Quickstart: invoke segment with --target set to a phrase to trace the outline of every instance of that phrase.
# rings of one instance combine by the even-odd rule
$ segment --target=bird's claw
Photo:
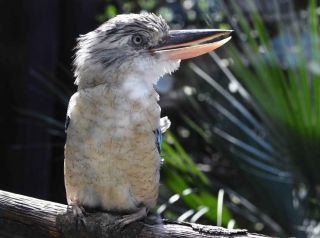
[[[72,211],[75,221],[77,229],[80,225],[82,225],[86,226],[87,225],[85,217],[87,216],[87,214],[84,208],[81,206],[77,204],[72,204],[71,206],[70,204]]]
[[[87,214],[85,210],[82,206],[78,205],[71,205],[72,209],[73,215],[79,217],[83,217],[87,216]]]
[[[127,215],[121,216],[123,217],[115,222],[117,226],[119,226],[121,229],[133,222],[140,220],[145,217],[146,217],[147,213],[146,208],[141,208],[141,209],[134,213]]]

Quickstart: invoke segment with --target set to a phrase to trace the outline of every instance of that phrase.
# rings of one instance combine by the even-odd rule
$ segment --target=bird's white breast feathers
[[[160,156],[155,143],[154,130],[160,126],[160,108],[157,103],[158,95],[143,79],[131,78],[122,84],[108,85],[102,85],[91,88],[83,89],[74,94],[70,100],[67,114],[70,118],[70,123],[67,132],[67,140],[65,150],[65,180],[68,203],[77,202],[88,207],[99,207],[109,210],[135,210],[141,203],[148,207],[154,206],[158,194],[159,178]],[[162,125],[164,129],[171,123],[167,120],[162,120]]]

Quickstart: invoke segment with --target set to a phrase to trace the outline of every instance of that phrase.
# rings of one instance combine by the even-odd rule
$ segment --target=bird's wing
[[[76,109],[75,108],[77,103],[75,102],[79,101],[79,95],[81,95],[78,92],[74,94],[73,93],[72,97],[71,97],[68,105],[66,118],[65,123],[65,132],[66,132],[70,123],[71,117],[71,112]]]
[[[163,133],[170,127],[171,123],[168,117],[164,117],[160,119],[160,127],[158,128],[154,131],[155,137],[155,142],[159,153],[161,153],[162,136],[162,132]]]
[[[155,143],[159,153],[160,155],[161,151],[162,137],[162,133],[160,128],[159,128],[154,131],[155,137]]]
[[[65,122],[65,133],[67,130],[70,122],[70,118],[67,114]]]

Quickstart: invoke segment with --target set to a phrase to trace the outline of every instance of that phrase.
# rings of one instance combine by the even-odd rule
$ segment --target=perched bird
[[[146,216],[148,210],[156,204],[159,186],[160,153],[161,135],[170,125],[170,121],[166,117],[160,119],[160,108],[158,104],[159,96],[153,87],[159,78],[178,69],[181,60],[199,56],[215,49],[226,43],[231,37],[226,38],[232,31],[211,29],[199,30],[170,30],[163,18],[150,13],[119,15],[106,22],[93,31],[79,37],[74,61],[77,92],[71,97],[68,108],[66,128],[67,138],[65,148],[65,185],[68,204],[72,206],[74,213],[80,215],[87,208],[98,209],[108,212],[115,212],[125,214],[121,222],[125,225]]]

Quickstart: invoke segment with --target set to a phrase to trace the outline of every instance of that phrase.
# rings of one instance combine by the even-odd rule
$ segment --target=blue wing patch
[[[162,136],[161,130],[159,127],[158,130],[157,128],[154,132],[155,136],[155,143],[157,147],[159,154],[161,153]]]
[[[67,130],[70,122],[70,117],[68,116],[66,116],[65,127],[65,132]]]

